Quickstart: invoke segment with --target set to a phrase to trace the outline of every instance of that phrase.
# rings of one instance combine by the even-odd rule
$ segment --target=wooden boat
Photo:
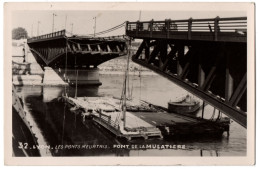
[[[75,98],[64,96],[64,100],[74,107],[70,108],[70,110],[75,113],[80,112],[82,116],[84,122],[86,117],[90,117],[96,124],[103,127],[118,137],[126,138],[127,140],[131,140],[134,138],[142,138],[147,139],[155,137],[163,138],[162,134],[159,128],[154,125],[149,123],[127,111],[129,109],[133,109],[136,111],[141,109],[146,110],[143,106],[138,106],[140,107],[135,108],[134,104],[127,107],[126,89],[128,76],[130,55],[128,54],[127,67],[124,79],[124,84],[121,98],[119,99],[114,98],[110,97],[77,97],[77,79],[76,82],[76,87]]]
[[[168,102],[168,111],[172,113],[193,113],[197,111],[200,107],[201,106],[199,101],[196,100],[190,97],[192,96],[188,95],[187,96],[183,98],[179,101],[173,102],[172,101]]]

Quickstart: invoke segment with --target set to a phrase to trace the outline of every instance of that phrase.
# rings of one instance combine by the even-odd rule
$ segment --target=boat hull
[[[168,105],[168,111],[171,113],[193,113],[197,111],[200,107],[200,104],[198,103],[191,105],[185,105],[177,104],[173,102],[169,102]]]

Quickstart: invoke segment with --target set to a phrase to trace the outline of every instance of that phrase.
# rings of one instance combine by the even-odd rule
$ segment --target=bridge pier
[[[65,73],[65,68],[57,68],[59,69],[54,69],[54,70],[59,77],[63,79],[61,80],[68,82],[69,85],[76,85],[76,80],[78,85],[99,85],[103,84],[99,81],[99,68],[67,68],[66,72]],[[67,78],[65,78],[66,76],[67,74]]]
[[[51,67],[44,67],[44,71],[43,84],[46,85],[67,85],[69,84],[64,81],[63,80]]]
[[[54,69],[50,67],[44,67],[44,73],[43,84],[46,85],[52,85],[50,86],[59,85],[76,85],[76,80],[78,85],[99,85],[103,84],[99,81],[99,69],[97,68],[88,68],[84,69],[68,68],[65,72],[65,68]]]

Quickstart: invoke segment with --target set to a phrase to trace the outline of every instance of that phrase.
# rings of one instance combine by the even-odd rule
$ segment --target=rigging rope
[[[77,99],[77,87],[78,83],[77,85],[78,77],[78,69],[76,69],[77,60],[77,56],[76,54],[74,58],[75,60],[74,66],[76,79],[76,82],[75,86],[76,84],[75,95],[75,99]]]
[[[214,106],[214,110],[212,115],[210,119],[211,120],[213,120],[215,116],[215,112],[216,108]]]
[[[107,30],[96,33],[95,34],[95,35],[99,35],[103,34],[108,33],[121,28],[125,26],[125,22],[121,24]],[[93,33],[92,35],[94,35]]]
[[[126,111],[126,101],[127,97],[126,99],[127,92],[126,87],[128,86],[128,94],[130,93],[129,84],[129,65],[130,59],[129,61],[130,57],[131,41],[130,39],[129,44],[127,48],[127,62],[125,74],[124,80],[123,87],[120,100],[120,109],[124,111]],[[117,123],[121,115],[121,113],[120,111],[117,115],[115,123],[116,121]],[[124,120],[125,122],[126,115],[124,115]],[[128,85],[127,84],[128,82]]]
[[[218,116],[216,120],[217,121],[219,121],[220,120],[222,115],[220,109],[218,115]]]
[[[127,80],[128,85],[127,83],[128,87],[128,99],[132,100],[130,99],[132,99],[130,88],[130,86],[129,79],[130,81],[129,74],[129,69],[127,72],[128,79]],[[128,70],[129,68],[129,63],[130,61],[129,60],[131,53],[130,49],[131,51],[131,39],[130,39],[128,47],[128,56],[127,60],[128,58],[127,64],[128,62]]]
[[[61,139],[62,143],[61,143],[64,147],[64,141],[65,127],[65,121],[66,117],[65,113],[66,115],[66,110],[67,102],[65,102],[64,105],[63,118],[62,132],[62,138]]]
[[[142,90],[141,92],[142,88],[141,90],[142,85],[141,87],[142,83],[142,79],[141,78],[142,74],[141,76],[142,70],[142,66],[140,66],[139,71],[139,77],[140,83],[139,81],[140,85],[140,87],[139,91],[140,89],[139,94],[139,98],[140,102],[141,100]]]
[[[96,35],[96,36],[104,34],[109,33],[116,30],[121,28],[126,26],[125,25],[126,22],[123,22],[123,23],[111,28],[97,33],[94,34],[80,35],[77,36],[92,36]],[[73,33],[66,31],[71,34]]]
[[[133,86],[135,74],[135,70],[134,69],[134,73],[132,77],[132,84],[131,89],[130,98],[133,99]]]
[[[65,72],[64,77],[66,83],[67,80],[67,60],[68,46],[68,38],[66,38],[66,49],[65,47],[66,54],[65,67]],[[65,95],[67,98],[67,89],[65,84]]]

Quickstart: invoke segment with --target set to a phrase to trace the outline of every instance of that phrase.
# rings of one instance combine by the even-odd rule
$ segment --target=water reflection
[[[50,152],[52,156],[236,156],[246,155],[246,130],[236,123],[232,123],[230,129],[230,135],[229,139],[225,134],[221,139],[207,138],[202,138],[182,140],[164,139],[142,140],[134,140],[130,142],[116,138],[103,128],[96,125],[93,121],[89,120],[83,121],[81,116],[71,112],[66,104],[57,99],[67,90],[69,96],[75,97],[75,88],[69,87],[66,88],[61,86],[57,87],[51,86],[24,86],[16,88],[24,100],[29,112],[44,138],[39,144],[50,145]],[[133,92],[133,96],[139,99],[148,100],[156,105],[166,106],[169,100],[187,93],[165,79],[158,77],[146,77],[141,79],[141,83],[139,77],[132,77]],[[122,76],[101,76],[102,86],[98,87],[96,86],[78,87],[78,97],[87,96],[115,96],[119,97],[121,95],[122,81]],[[167,149],[149,148],[149,145],[185,145],[185,150],[177,148],[173,149]],[[205,110],[205,116],[211,117],[212,114],[206,112],[213,112],[209,106]],[[114,145],[129,145],[129,148],[113,148]],[[94,148],[93,145],[103,145],[108,146],[105,148]],[[133,148],[136,145],[148,145],[148,148],[139,147]],[[79,150],[77,144],[82,147]],[[89,146],[84,148],[81,146]]]

